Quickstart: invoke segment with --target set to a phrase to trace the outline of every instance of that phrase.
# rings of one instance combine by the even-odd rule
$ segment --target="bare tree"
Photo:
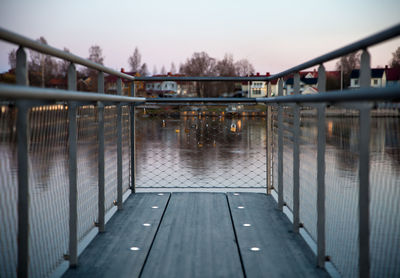
[[[88,59],[96,63],[103,65],[104,58],[101,47],[97,45],[94,45],[89,48],[89,55]],[[92,91],[96,92],[98,88],[97,85],[97,79],[98,71],[93,69],[88,68],[86,74],[90,77],[90,81],[88,85],[89,90]]]
[[[183,73],[188,76],[214,76],[215,72],[216,60],[208,55],[207,53],[203,52],[197,52],[193,53],[192,57],[187,59],[186,61],[180,68],[181,73]],[[195,85],[195,90],[198,97],[203,97],[207,94],[213,94],[210,90],[212,84],[207,84],[196,82]]]
[[[215,72],[216,70],[217,75],[222,76],[236,76],[236,69],[234,63],[233,56],[230,54],[225,54],[224,58],[222,60],[218,61],[215,67]]]
[[[241,59],[235,63],[236,74],[239,76],[244,76],[254,74],[255,70],[252,64],[246,59]]]
[[[187,59],[185,63],[182,65],[181,70],[183,73],[189,76],[214,76],[215,74],[215,70],[216,60],[208,55],[207,53],[203,52],[195,52],[197,53],[193,53],[192,57]]]
[[[67,75],[69,64],[70,66],[70,62],[66,60],[60,60],[58,64],[58,75],[61,76],[65,77]],[[63,48],[64,52],[69,53],[70,53],[69,49],[65,47]]]
[[[400,69],[400,47],[398,47],[396,51],[392,53],[393,56],[390,62],[391,63],[389,63],[392,68],[396,68]]]
[[[350,77],[352,70],[360,67],[360,53],[358,52],[354,52],[340,58],[336,65],[336,69],[339,70],[343,71],[343,86],[347,88],[350,84]]]
[[[133,54],[129,57],[128,62],[131,68],[131,71],[136,72],[138,72],[140,70],[141,64],[141,55],[137,47],[135,47]]]
[[[16,67],[16,50],[14,49],[10,51],[8,57],[8,62],[11,68],[11,69],[15,69]]]
[[[161,74],[162,75],[166,75],[167,74],[164,64],[161,69],[160,75]]]
[[[158,73],[158,71],[156,65],[154,65],[153,68],[153,72],[152,73],[153,75],[157,75]]]
[[[147,67],[147,64],[145,63],[143,63],[139,71],[140,75],[143,76],[148,76],[149,74]]]
[[[176,68],[174,62],[171,63],[170,71],[172,74],[176,74]]]
[[[56,60],[50,56],[31,50],[30,53],[30,59],[28,67],[29,69],[29,77],[30,83],[34,86],[40,86],[44,87],[50,79],[57,75],[58,70],[58,66]],[[47,45],[47,41],[43,36],[36,40],[40,43]]]

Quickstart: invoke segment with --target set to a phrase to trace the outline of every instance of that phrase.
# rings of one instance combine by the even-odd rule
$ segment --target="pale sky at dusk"
[[[105,65],[118,70],[122,67],[129,69],[127,60],[137,45],[142,55],[142,61],[147,63],[150,73],[155,65],[159,71],[163,65],[169,70],[171,62],[175,62],[177,67],[195,52],[203,51],[220,60],[227,53],[233,54],[235,61],[246,57],[255,67],[256,71],[275,73],[335,49],[396,24],[400,22],[400,0],[338,0],[334,1],[314,0],[292,1],[244,0],[204,0],[200,1],[180,0],[159,1],[155,0],[138,1],[116,0],[112,1],[98,0],[0,0],[0,26],[7,29],[34,39],[44,36],[50,45],[61,49],[66,46],[73,53],[83,57],[88,57],[88,48],[96,43],[102,47]],[[372,66],[387,64],[396,48],[400,45],[400,37],[371,49]],[[0,41],[0,72],[8,70],[8,52],[16,46]],[[335,63],[330,63],[327,68],[332,68]]]

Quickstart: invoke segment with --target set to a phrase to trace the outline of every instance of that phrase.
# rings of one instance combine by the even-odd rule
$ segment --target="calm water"
[[[139,190],[162,190],[191,188],[197,190],[235,190],[239,189],[265,191],[266,177],[265,147],[266,141],[266,121],[262,118],[230,118],[197,116],[165,119],[137,117],[136,184]],[[32,129],[30,150],[31,210],[32,221],[31,230],[31,273],[35,276],[45,276],[62,261],[62,254],[67,252],[68,224],[68,178],[66,174],[68,165],[66,111],[32,114],[30,122],[39,126],[47,122],[45,128]],[[326,213],[327,253],[345,278],[357,276],[357,240],[358,158],[357,149],[358,135],[357,131],[358,119],[350,117],[327,118],[326,175]],[[373,118],[371,129],[371,226],[372,270],[373,276],[398,277],[400,273],[400,127],[399,118]],[[0,230],[1,236],[0,277],[14,276],[16,259],[16,207],[17,193],[15,135],[12,130],[11,116],[3,114],[0,120],[1,133],[0,148]],[[79,204],[79,237],[81,238],[91,229],[96,218],[97,180],[97,141],[94,109],[79,111],[78,124],[80,131],[78,136]],[[310,118],[303,118],[301,143],[301,220],[313,239],[316,234],[316,131],[315,122]],[[113,111],[109,111],[106,123],[106,205],[110,209],[116,196],[115,129]],[[292,203],[292,149],[290,117],[287,117],[284,152],[284,195],[290,209]],[[129,187],[129,116],[124,117],[124,189]],[[277,180],[275,170],[272,177],[276,186]],[[273,157],[276,166],[276,145]]]

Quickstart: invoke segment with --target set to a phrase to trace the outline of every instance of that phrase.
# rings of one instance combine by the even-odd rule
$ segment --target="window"
[[[378,85],[378,80],[376,79],[374,79],[373,82],[374,85]]]
[[[355,79],[354,81],[354,85],[358,85],[358,79]]]

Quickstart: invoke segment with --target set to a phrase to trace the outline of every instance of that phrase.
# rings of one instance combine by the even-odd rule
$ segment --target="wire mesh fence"
[[[136,188],[142,188],[266,188],[266,160],[265,156],[266,136],[266,124],[265,117],[240,117],[229,115],[223,112],[218,114],[204,111],[188,112],[182,112],[181,117],[150,117],[138,116],[136,126],[137,138],[136,142],[137,156],[138,161],[137,166]]]
[[[64,260],[64,255],[68,253],[68,242],[69,234],[68,221],[69,217],[68,138],[68,106],[62,104],[39,106],[30,109],[28,114],[29,178],[30,203],[29,210],[30,223],[29,232],[29,276],[36,277],[48,277]],[[17,198],[18,194],[16,134],[16,125],[17,109],[14,102],[0,105],[0,234],[0,277],[16,277],[17,261]],[[98,117],[96,105],[80,106],[77,110],[77,169],[78,205],[78,240],[81,241],[93,228],[98,216]],[[105,126],[105,177],[106,211],[110,210],[116,197],[117,183],[116,173],[117,169],[116,148],[116,106],[105,108],[104,118]],[[130,186],[130,112],[129,107],[123,107],[122,124],[123,176],[123,191],[126,192]]]
[[[326,172],[325,176],[326,192],[326,199],[325,203],[326,211],[326,253],[339,272],[344,277],[353,277],[358,275],[358,205],[359,183],[358,171],[359,163],[359,112],[355,109],[345,109],[333,106],[326,109],[326,150],[325,154]],[[398,201],[400,196],[400,131],[399,110],[391,105],[389,109],[382,104],[371,111],[370,170],[370,239],[371,277],[396,277],[400,275],[400,215],[400,206]],[[313,240],[316,241],[316,226],[317,212],[316,208],[317,178],[317,138],[316,109],[302,108],[301,112],[300,131],[300,220]],[[283,175],[284,181],[284,199],[289,209],[293,210],[293,117],[292,108],[285,106],[283,115],[284,129]],[[277,145],[278,137],[277,110],[274,110],[273,146],[274,188],[278,191],[277,168],[278,162]]]
[[[4,104],[0,105],[0,193],[0,267],[0,277],[16,277],[17,261],[17,206],[16,197],[18,193],[16,185],[17,183],[17,171],[16,148],[16,111],[12,102],[10,105]]]

